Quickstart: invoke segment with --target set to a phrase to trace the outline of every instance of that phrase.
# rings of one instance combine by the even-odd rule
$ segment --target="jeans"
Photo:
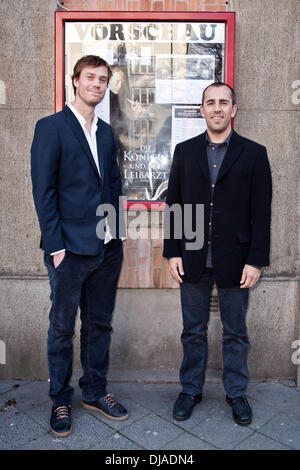
[[[207,361],[207,328],[209,316],[211,292],[214,280],[212,268],[206,268],[200,281],[196,283],[182,282],[181,287],[181,300],[183,319],[183,329],[181,337],[183,348],[183,359],[180,371],[180,378],[183,392],[194,394],[202,393],[202,389],[204,384]],[[247,363],[247,356],[250,345],[247,332],[246,317],[248,302],[249,289],[241,289],[240,287],[226,288],[217,287],[223,331],[222,353],[223,357],[223,385],[228,396],[234,398],[244,394],[248,383],[249,377]]]
[[[83,399],[87,401],[93,401],[106,394],[106,380],[109,364],[109,352],[112,329],[111,325],[117,285],[122,263],[123,253],[122,246],[117,240],[113,240],[104,246],[101,255],[77,255],[67,251],[61,263],[55,269],[53,263],[52,256],[45,254],[45,264],[48,270],[51,292],[52,305],[49,316],[50,324],[48,332],[47,350],[50,381],[49,395],[52,399],[54,407],[71,404],[74,391],[69,383],[72,373],[74,328],[78,309],[80,306],[81,329],[80,333],[81,359],[83,374],[79,381]]]

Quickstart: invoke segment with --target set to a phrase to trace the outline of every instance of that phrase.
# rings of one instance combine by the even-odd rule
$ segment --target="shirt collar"
[[[72,104],[73,103],[69,102],[67,104],[70,109],[74,114],[78,120],[82,127],[84,127],[85,126],[86,120],[76,109]],[[94,116],[92,124],[92,129],[94,129],[97,124],[98,118],[94,112]]]
[[[231,131],[229,135],[223,142],[219,143],[214,143],[214,145],[228,145],[233,132],[232,128]],[[207,144],[212,144],[212,143],[206,130],[205,132],[206,136],[206,140]]]

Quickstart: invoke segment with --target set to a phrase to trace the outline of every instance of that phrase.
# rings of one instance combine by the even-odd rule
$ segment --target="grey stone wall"
[[[264,272],[264,282],[253,291],[249,321],[249,325],[255,349],[250,357],[258,367],[259,375],[263,376],[269,372],[275,377],[281,373],[297,374],[297,367],[291,363],[292,342],[299,339],[299,274],[299,227],[300,204],[299,155],[300,104],[293,103],[292,97],[295,90],[292,86],[293,82],[300,79],[299,57],[300,5],[297,0],[269,0],[229,0],[229,11],[236,11],[236,25],[235,86],[239,108],[235,124],[236,131],[267,146],[273,177],[272,231],[271,242],[271,264]],[[251,314],[256,311],[256,320]]]
[[[1,0],[0,5],[0,30],[1,37],[0,78],[6,85],[6,103],[0,105],[1,128],[0,126],[1,178],[1,229],[0,268],[1,275],[12,275],[45,274],[40,251],[36,249],[39,243],[39,232],[31,192],[30,167],[30,149],[35,123],[38,119],[54,112],[54,12],[56,8],[56,0]]]
[[[5,85],[5,94],[0,103],[0,155],[0,196],[1,204],[0,287],[1,291],[0,322],[0,340],[5,343],[5,364],[0,364],[0,378],[20,377],[39,378],[42,374],[39,364],[40,356],[45,344],[45,326],[43,322],[45,309],[47,302],[47,291],[39,289],[41,276],[46,276],[39,248],[39,231],[31,193],[30,166],[30,149],[35,123],[39,118],[54,112],[54,12],[56,8],[56,0],[34,0],[29,2],[25,0],[0,0],[0,38],[1,42],[0,63],[0,79]],[[20,289],[21,283],[24,288]]]
[[[236,11],[236,67],[235,84],[239,107],[235,128],[238,132],[267,146],[272,169],[274,185],[272,231],[271,266],[265,270],[262,281],[251,293],[248,321],[251,344],[249,366],[252,379],[297,378],[297,368],[291,361],[293,341],[299,338],[299,218],[300,212],[299,193],[299,105],[292,103],[292,82],[300,78],[295,51],[299,40],[299,2],[295,0],[229,0],[229,11]],[[54,112],[54,22],[55,0],[6,1],[0,2],[0,29],[1,33],[0,78],[6,85],[6,102],[0,105],[1,177],[0,320],[0,340],[6,344],[6,364],[0,364],[0,378],[47,379],[46,346],[49,306],[49,288],[39,246],[39,231],[31,194],[30,169],[30,148],[36,119]],[[182,352],[180,343],[181,321],[179,293],[177,289],[119,289],[114,317],[114,330],[111,354],[111,369],[164,370],[178,370]],[[212,313],[209,328],[209,369],[219,370],[222,366],[221,345],[222,326],[216,309]],[[75,353],[74,367],[79,370],[79,333],[80,323],[78,319],[74,341]]]

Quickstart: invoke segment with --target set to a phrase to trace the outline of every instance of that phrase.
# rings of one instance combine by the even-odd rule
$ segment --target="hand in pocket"
[[[53,260],[54,268],[56,269],[63,260],[65,256],[66,252],[64,251],[60,253],[58,253],[53,255]]]

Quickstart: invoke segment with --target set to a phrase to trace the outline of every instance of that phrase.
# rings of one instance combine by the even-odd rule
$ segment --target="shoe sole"
[[[60,433],[56,431],[52,428],[50,427],[52,433],[57,437],[68,437],[71,433],[72,432],[72,428],[68,431],[61,433]]]
[[[240,421],[238,420],[233,416],[234,421],[239,425],[242,426],[248,426],[250,423],[251,425],[252,419],[248,421]]]
[[[94,411],[96,411],[102,414],[109,419],[116,421],[122,421],[127,419],[129,415],[128,412],[126,415],[119,417],[114,417],[110,415],[109,415],[102,410],[98,408],[91,405],[89,405],[83,402],[81,402],[83,408]]]
[[[189,416],[185,417],[177,417],[177,416],[173,414],[173,418],[177,421],[184,421],[190,418],[191,414]]]

